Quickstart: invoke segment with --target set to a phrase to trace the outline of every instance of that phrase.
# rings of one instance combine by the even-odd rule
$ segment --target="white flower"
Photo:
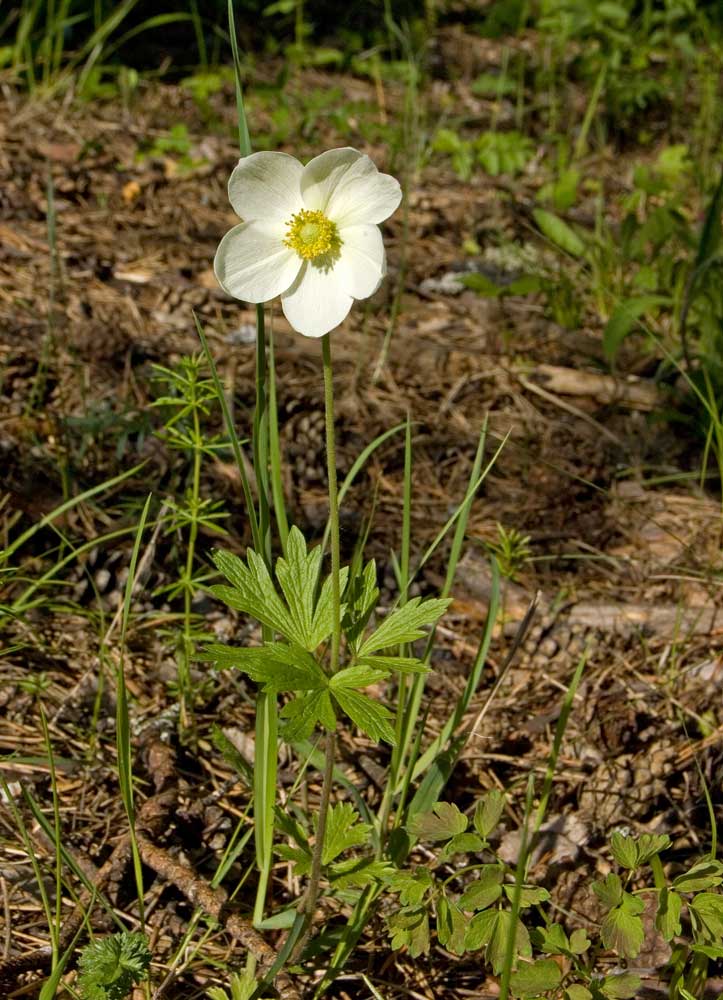
[[[380,173],[368,156],[348,147],[326,151],[303,166],[294,157],[280,152],[260,152],[241,158],[230,178],[228,187],[231,204],[243,222],[229,231],[219,245],[214,262],[215,273],[222,287],[235,298],[257,304],[281,295],[283,312],[294,329],[308,337],[321,337],[343,321],[355,300],[374,294],[386,272],[385,252],[378,224],[388,218],[400,204],[402,190],[394,177]]]

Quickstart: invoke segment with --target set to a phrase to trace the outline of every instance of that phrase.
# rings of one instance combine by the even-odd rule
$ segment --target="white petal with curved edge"
[[[354,225],[339,230],[342,243],[340,259],[334,264],[334,275],[344,290],[356,299],[363,299],[373,294],[379,286],[386,271],[385,252],[381,233],[377,225]]]
[[[299,272],[302,261],[295,252],[283,244],[283,234],[274,228],[264,227],[260,222],[241,223],[229,231],[220,242],[214,261],[214,270],[220,284],[231,295],[246,302],[259,303],[267,301],[287,290],[294,282]]]
[[[350,311],[353,301],[352,296],[343,290],[337,278],[335,269],[324,270],[307,260],[291,288],[282,295],[282,308],[287,319],[294,329],[305,336],[319,338],[340,324]]]
[[[229,199],[235,211],[244,222],[255,221],[285,223],[303,207],[300,189],[300,181],[304,167],[294,158],[286,153],[263,151],[241,158],[231,174],[228,186]]]
[[[390,216],[399,206],[402,194],[398,181],[390,175],[380,173],[368,156],[359,154],[352,150],[331,150],[307,164],[301,179],[301,191],[306,205],[311,200],[319,201],[323,211],[339,227],[361,224],[378,224]],[[330,153],[345,154],[331,158]]]
[[[364,155],[350,146],[326,151],[313,159],[304,167],[300,182],[300,187],[305,206],[310,209],[325,212],[331,196],[348,172]]]

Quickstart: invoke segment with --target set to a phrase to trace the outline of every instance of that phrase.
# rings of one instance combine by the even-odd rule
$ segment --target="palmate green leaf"
[[[219,570],[230,582],[233,586],[217,585],[210,588],[211,592],[233,609],[242,611],[253,616],[256,620],[280,633],[286,638],[305,648],[305,635],[297,630],[291,617],[277,593],[263,559],[249,548],[246,565],[238,556],[223,550],[215,550],[212,555],[213,562]]]
[[[519,905],[520,909],[525,909],[538,904],[549,901],[550,897],[549,891],[542,887],[525,885],[520,888]],[[504,892],[508,899],[512,902],[516,892],[516,885],[504,885]]]
[[[617,905],[621,902],[623,895],[622,883],[619,876],[615,873],[609,873],[606,877],[604,881],[596,881],[592,883],[592,889],[601,902],[607,909]]]
[[[688,903],[688,910],[693,924],[694,936],[696,944],[706,944],[719,945],[723,944],[723,895],[710,892],[700,892]]]
[[[582,955],[590,948],[591,942],[584,928],[579,928],[570,934],[570,950],[573,955]]]
[[[387,656],[378,654],[361,657],[356,661],[360,664],[364,664],[377,669],[388,672],[398,672],[404,674],[426,674],[430,672],[430,668],[425,665],[422,661],[415,657],[391,656]]]
[[[340,803],[329,808],[322,855],[322,864],[326,865],[332,862],[342,853],[349,848],[363,844],[368,841],[371,828],[369,824],[360,822],[359,815],[350,803]]]
[[[617,831],[612,834],[610,841],[611,852],[614,858],[621,867],[629,870],[633,870],[638,866],[639,856],[638,846],[635,838]]]
[[[593,994],[584,986],[580,984],[572,984],[565,989],[565,1000],[593,1000]]]
[[[613,908],[602,921],[601,928],[601,936],[604,946],[614,951],[621,957],[634,958],[639,954],[644,938],[644,931],[642,921],[639,915],[644,909],[643,901],[624,892],[620,906]]]
[[[222,644],[211,644],[205,648],[205,655],[219,667],[239,669],[256,682],[269,686],[280,692],[325,689],[328,685],[328,678],[312,655],[301,647],[278,642],[270,642],[261,647],[234,647]]]
[[[404,907],[386,919],[391,937],[391,948],[396,950],[406,946],[411,957],[415,958],[429,951],[430,943],[429,916],[426,907]]]
[[[553,959],[539,959],[534,962],[521,962],[516,971],[512,973],[510,980],[510,989],[513,996],[523,998],[532,997],[556,989],[560,984],[562,977],[561,969]]]
[[[667,888],[660,889],[658,905],[655,921],[655,926],[661,933],[666,941],[670,942],[681,930],[680,916],[682,907],[682,898],[675,892]]]
[[[357,575],[352,581],[347,595],[347,608],[346,617],[343,623],[343,630],[352,651],[356,651],[359,640],[368,621],[377,604],[379,597],[379,590],[377,586],[377,576],[375,560],[371,560],[366,564],[362,573]]]
[[[351,858],[332,864],[329,869],[329,880],[335,888],[342,889],[352,887],[363,887],[372,883],[378,883],[384,880],[384,876],[392,869],[387,861],[366,857],[364,858]]]
[[[282,734],[284,739],[288,742],[294,742],[309,738],[317,723],[321,723],[328,731],[332,731],[336,725],[336,717],[331,699],[328,690],[316,690],[296,698],[284,705],[279,714],[285,721]]]
[[[509,910],[485,910],[473,917],[468,926],[465,942],[466,950],[475,951],[485,946],[485,958],[491,964],[495,975],[499,975],[504,967],[507,947],[510,936],[513,932],[513,915]],[[514,952],[516,957],[530,958],[533,953],[528,931],[518,918],[514,926],[515,939]]]
[[[473,820],[475,827],[481,836],[485,839],[493,832],[500,820],[505,804],[505,796],[503,792],[493,789],[482,796],[476,806]]]
[[[665,850],[671,845],[671,838],[666,834],[657,835],[648,833],[640,835],[637,841],[638,845],[639,864],[644,864],[650,861],[651,858]]]
[[[628,1000],[637,996],[641,983],[641,977],[631,972],[622,972],[620,973],[612,974],[605,977],[599,987],[601,994],[610,1000]]]
[[[459,900],[459,904],[463,909],[477,911],[484,910],[498,899],[502,893],[503,870],[501,865],[480,865],[479,877],[468,885]]]
[[[328,639],[333,630],[334,620],[332,586],[332,579],[329,575],[323,584],[316,604],[309,638],[311,650],[316,649],[320,644]],[[345,566],[340,569],[339,578],[340,594],[345,594],[349,573],[349,568]],[[346,611],[346,603],[341,603],[340,612],[343,620]]]
[[[435,623],[439,619],[451,602],[451,599],[432,599],[424,600],[416,596],[405,605],[391,612],[376,630],[364,640],[358,652],[361,657],[395,645],[412,642],[424,635],[424,628]]]
[[[384,877],[384,881],[392,892],[398,893],[402,904],[415,906],[420,904],[426,894],[434,885],[434,879],[427,868],[418,867],[413,870],[393,870]]]
[[[454,954],[461,955],[465,952],[465,939],[468,921],[459,906],[442,894],[437,903],[437,934],[440,944]]]
[[[453,837],[447,842],[439,853],[438,858],[441,864],[448,861],[458,854],[470,854],[482,851],[485,846],[485,842],[476,833],[468,832],[464,832]]]
[[[533,940],[539,950],[548,954],[570,954],[570,942],[561,924],[553,923],[546,927],[543,927],[533,930],[532,935]]]
[[[713,859],[707,858],[694,864],[687,872],[676,877],[673,882],[673,887],[680,892],[696,892],[718,886],[723,882],[723,863]]]
[[[275,573],[288,607],[288,611],[298,635],[304,637],[303,647],[312,650],[320,643],[313,643],[312,630],[314,615],[314,606],[322,556],[321,546],[316,546],[308,553],[304,536],[297,527],[293,525],[288,535],[285,557],[278,557],[275,568]]]
[[[468,824],[467,818],[454,803],[444,802],[438,802],[431,811],[419,813],[413,817],[408,826],[409,833],[416,838],[427,841],[436,841],[447,840],[466,831]]]
[[[333,697],[339,706],[363,732],[376,741],[382,740],[394,746],[396,742],[394,730],[391,724],[392,717],[390,711],[374,700],[354,690],[336,687],[333,691]]]
[[[346,668],[333,675],[329,680],[329,686],[332,691],[347,689],[352,690],[366,687],[386,677],[386,672],[365,664],[358,664]]]

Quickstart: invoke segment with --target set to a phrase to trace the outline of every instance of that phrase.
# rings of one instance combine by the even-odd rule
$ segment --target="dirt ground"
[[[481,174],[466,183],[433,160],[411,178],[406,244],[402,212],[385,226],[390,276],[367,308],[358,307],[334,337],[340,472],[345,473],[368,442],[410,414],[414,422],[414,554],[419,557],[463,497],[482,424],[487,421],[486,456],[504,444],[473,505],[468,544],[427,691],[429,738],[462,690],[485,617],[490,585],[487,550],[501,524],[530,536],[531,558],[505,587],[505,608],[471,718],[485,703],[526,607],[539,591],[537,614],[476,739],[469,744],[448,792],[462,807],[486,788],[504,787],[513,798],[502,847],[512,853],[528,774],[543,773],[566,689],[583,650],[590,651],[561,751],[547,824],[533,870],[574,922],[595,916],[584,884],[607,869],[604,840],[616,828],[670,833],[674,864],[703,852],[710,838],[703,777],[720,821],[723,802],[723,613],[715,575],[720,573],[720,503],[681,474],[696,468],[695,445],[656,417],[661,393],[642,367],[638,377],[607,375],[596,324],[570,330],[554,324],[536,298],[485,299],[470,291],[445,292],[444,275],[465,266],[464,240],[474,238],[483,252],[502,237],[535,242],[526,206],[538,182],[531,170],[510,190]],[[192,311],[197,312],[234,401],[240,434],[248,434],[254,395],[253,313],[228,298],[216,285],[211,265],[218,240],[234,221],[224,188],[237,156],[229,130],[235,114],[230,88],[215,98],[213,130],[187,93],[175,87],[150,84],[136,103],[34,104],[5,87],[0,110],[0,496],[6,543],[64,501],[142,461],[143,471],[65,514],[16,553],[22,571],[0,591],[4,607],[54,563],[49,552],[134,524],[149,488],[159,499],[182,490],[187,469],[158,439],[151,368],[199,350]],[[109,673],[118,632],[100,647],[118,605],[132,541],[128,534],[85,551],[18,617],[3,621],[0,700],[1,771],[22,811],[21,785],[50,811],[50,779],[39,711],[45,710],[55,755],[65,845],[91,877],[104,864],[125,827],[115,771],[114,697]],[[142,800],[155,777],[146,757],[162,734],[175,749],[178,807],[160,822],[168,849],[210,877],[249,798],[210,740],[216,723],[251,758],[254,702],[242,679],[223,675],[206,684],[199,664],[198,739],[193,749],[175,743],[173,605],[154,595],[176,572],[179,540],[161,537],[129,637],[128,676]],[[320,345],[293,334],[277,311],[273,316],[289,511],[309,538],[319,538],[326,517]],[[363,997],[362,971],[389,997],[463,998],[495,995],[476,961],[452,959],[439,945],[423,961],[390,952],[381,921],[373,921],[349,972],[328,995]],[[350,491],[343,513],[343,546],[350,552],[376,497],[369,551],[380,563],[386,596],[394,588],[390,557],[401,529],[402,438],[397,434],[377,451]],[[10,810],[0,809],[1,940],[5,960],[48,944],[34,876]],[[234,963],[230,936],[199,921],[162,995],[190,999],[218,981],[213,962]],[[161,971],[186,932],[193,908],[173,883],[158,877],[151,892],[148,919]],[[230,462],[218,458],[206,467],[204,491],[229,509],[227,545],[241,552],[249,540],[240,485]],[[341,742],[344,765],[372,804],[380,795],[375,773],[385,753],[348,733]],[[186,171],[170,156],[137,160],[137,151],[183,121],[200,164]],[[386,169],[385,148],[368,147],[352,121],[343,136],[321,121],[319,147],[307,140],[288,150],[301,157],[334,145],[359,145]],[[379,114],[393,115],[402,95],[390,86],[383,109],[373,84],[339,75],[333,85]],[[196,606],[217,635],[237,634],[243,625],[205,597]],[[668,956],[664,942],[635,960],[652,992]],[[402,265],[402,292],[387,365],[374,377]],[[121,913],[134,896],[129,878],[110,882],[107,896]],[[426,592],[442,581],[444,552],[425,567],[418,584]],[[52,865],[52,851],[37,824],[28,820],[35,850]],[[48,177],[54,193],[55,245],[48,238]],[[462,79],[445,87],[455,99],[475,102]],[[280,905],[290,889],[280,868],[272,897]],[[29,974],[12,996],[37,996]],[[308,70],[308,87],[329,85],[326,77]],[[281,793],[295,778],[282,761]],[[97,928],[111,927],[109,915],[97,908]],[[240,856],[233,870],[238,877],[250,859]],[[251,129],[267,126],[260,110]]]

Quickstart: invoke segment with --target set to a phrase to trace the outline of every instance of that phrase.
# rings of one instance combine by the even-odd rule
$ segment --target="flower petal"
[[[258,222],[247,222],[234,227],[223,238],[218,248],[214,262],[215,273],[221,286],[234,297],[250,303],[259,303],[267,301],[282,293],[292,285],[300,270],[301,261],[297,254],[283,244],[283,232],[275,227],[268,227]]]
[[[336,268],[323,268],[308,260],[304,265],[294,284],[282,296],[282,308],[287,319],[294,329],[305,336],[319,338],[340,324],[350,311],[353,301],[353,297],[342,288],[336,274]]]
[[[264,151],[241,158],[231,174],[228,186],[229,199],[235,211],[243,221],[263,220],[285,223],[303,206],[300,190],[300,183],[303,167],[295,158],[285,153]]]
[[[347,147],[342,149],[330,150],[310,161],[303,170],[300,183],[302,196],[307,207],[321,210],[340,227],[361,224],[377,224],[389,217],[399,205],[402,195],[400,186],[396,179],[386,174],[381,174],[368,156]]]
[[[334,275],[338,280],[342,288],[356,299],[363,299],[373,294],[379,286],[386,272],[385,252],[381,233],[377,225],[356,225],[346,227],[340,230],[340,237],[342,242],[340,259],[334,264]]]

